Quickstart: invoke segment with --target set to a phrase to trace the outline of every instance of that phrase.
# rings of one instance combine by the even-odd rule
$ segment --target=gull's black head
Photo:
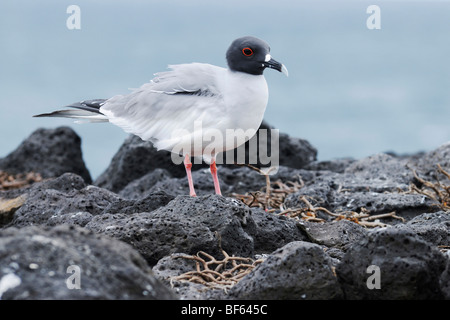
[[[255,37],[249,36],[235,39],[230,46],[226,54],[226,57],[230,70],[243,72],[255,75],[262,75],[265,68],[271,68],[287,74],[287,70],[284,65],[273,59],[270,55],[270,46],[264,41]]]

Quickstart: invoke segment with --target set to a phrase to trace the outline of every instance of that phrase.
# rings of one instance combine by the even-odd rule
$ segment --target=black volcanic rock
[[[34,226],[19,229],[11,228],[0,230],[0,283],[0,299],[36,300],[47,299],[124,299],[177,299],[172,291],[155,278],[150,268],[142,257],[130,246],[124,243],[79,227],[62,225],[53,228]]]
[[[330,259],[319,245],[301,241],[294,241],[282,247],[269,255],[265,261],[259,265],[246,276],[231,289],[229,295],[230,299],[249,300],[283,300],[287,299],[304,300],[326,300],[341,299],[343,296],[339,283],[333,273]]]
[[[18,148],[4,158],[0,159],[0,170],[13,174],[33,172],[39,173],[45,178],[57,177],[67,172],[75,173],[80,176],[88,183],[92,182],[90,174],[85,165],[82,156],[80,137],[69,127],[61,127],[54,129],[39,129],[34,132],[20,144]]]
[[[392,300],[403,299],[407,300],[416,299],[442,299],[443,295],[439,281],[447,262],[443,254],[437,249],[412,232],[390,228],[370,232],[368,237],[354,244],[346,253],[336,269],[337,275],[347,299],[377,299]],[[379,271],[379,288],[374,288],[366,284],[372,272],[369,266],[375,266]]]
[[[441,200],[416,191],[426,185],[414,176],[414,170],[423,179],[449,186],[450,180],[436,170],[438,163],[448,172],[448,143],[430,152],[404,156],[382,153],[359,159],[340,159],[316,162],[314,148],[298,139],[280,134],[280,165],[276,174],[271,175],[273,201],[266,211],[261,204],[266,190],[266,177],[245,166],[217,165],[223,196],[215,195],[209,167],[202,165],[194,166],[193,177],[198,197],[189,197],[184,167],[172,165],[169,152],[157,152],[151,144],[133,136],[127,139],[102,176],[92,186],[83,170],[79,141],[70,129],[60,128],[53,130],[38,130],[15,151],[0,161],[0,165],[14,172],[36,171],[44,176],[44,180],[10,188],[11,176],[3,175],[0,184],[0,294],[4,299],[160,299],[164,298],[205,299],[450,299],[450,215],[444,187]],[[196,261],[183,259],[181,255],[198,255],[200,251],[221,260],[224,256],[223,250],[238,261],[242,258],[261,259],[261,263],[251,269],[234,286],[205,284],[206,275],[196,282],[172,279],[187,272],[199,276]],[[87,292],[68,291],[64,285],[66,259],[89,273],[84,283]],[[381,288],[369,288],[368,279],[377,267],[381,274]],[[251,208],[238,199],[243,196],[252,201]],[[150,266],[165,286],[154,279]],[[228,266],[236,271],[240,268],[228,262]]]
[[[130,135],[124,142],[118,151],[114,156],[108,168],[95,180],[94,184],[100,187],[116,192],[120,191],[131,182],[142,177],[158,168],[167,170],[172,176],[179,177],[185,176],[185,169],[183,165],[175,165],[171,160],[171,153],[163,150],[157,151],[151,142],[142,140],[138,136]]]

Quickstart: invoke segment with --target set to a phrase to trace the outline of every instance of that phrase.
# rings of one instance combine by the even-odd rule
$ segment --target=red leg
[[[186,154],[184,161],[184,163],[187,175],[189,186],[190,192],[190,196],[191,196],[195,197],[196,195],[194,188],[191,171],[192,164],[190,160],[190,158],[188,154]]]
[[[213,161],[211,163],[210,168],[212,176],[214,183],[215,190],[216,194],[221,195],[222,195],[221,192],[218,178],[217,173],[217,169],[215,159],[213,159]]]

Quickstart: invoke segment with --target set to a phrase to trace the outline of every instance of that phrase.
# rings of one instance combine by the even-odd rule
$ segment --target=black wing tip
[[[64,117],[64,114],[67,114],[68,112],[72,112],[72,110],[68,109],[62,109],[64,110],[59,110],[48,113],[39,114],[35,115],[32,116],[35,117],[62,117],[60,116]]]
[[[65,108],[70,108],[79,109],[95,113],[102,114],[100,111],[101,106],[102,106],[107,99],[94,99],[92,100],[87,100],[79,102],[74,103],[70,105],[65,106]],[[60,110],[49,113],[46,113],[35,115],[32,116],[37,118],[44,117],[53,117],[57,115],[59,113],[67,110]]]
[[[52,113],[45,113],[41,114],[33,115],[32,117],[38,118],[41,117],[47,117],[52,115]]]

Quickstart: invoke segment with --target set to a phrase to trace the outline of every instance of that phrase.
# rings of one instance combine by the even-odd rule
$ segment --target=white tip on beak
[[[287,68],[283,65],[281,67],[281,72],[287,76],[288,76],[288,72]]]
[[[273,59],[270,54],[266,54],[265,58],[265,62],[261,65],[264,67],[267,67],[273,69],[274,69],[285,74],[287,77],[288,75],[288,71],[286,67],[281,63]]]

